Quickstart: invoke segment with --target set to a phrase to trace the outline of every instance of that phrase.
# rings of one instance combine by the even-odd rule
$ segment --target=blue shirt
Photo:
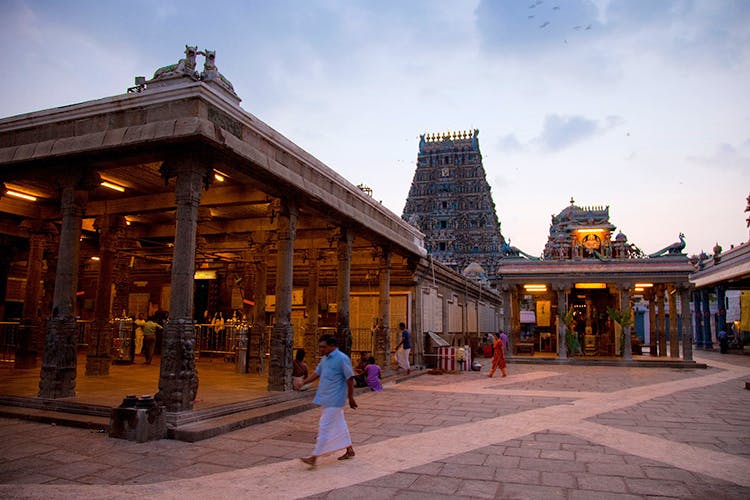
[[[411,333],[407,330],[409,329],[406,329],[402,330],[402,345],[404,349],[411,349],[410,334]]]
[[[347,401],[348,391],[347,380],[355,375],[350,358],[336,348],[329,354],[323,357],[314,372],[320,377],[318,388],[313,403],[326,407],[344,407]]]

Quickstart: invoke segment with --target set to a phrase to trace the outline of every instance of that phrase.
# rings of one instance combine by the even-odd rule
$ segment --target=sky
[[[611,222],[645,253],[653,253],[685,236],[687,253],[709,252],[717,241],[724,249],[748,241],[746,199],[750,193],[750,0],[409,0],[145,1],[86,1],[0,0],[0,43],[6,54],[5,70],[0,73],[0,118],[124,93],[137,74],[151,77],[157,68],[179,61],[187,44],[216,51],[216,66],[233,84],[243,107],[352,182],[373,188],[373,197],[401,216],[415,170],[420,134],[478,129],[483,162],[505,238],[528,254],[540,255],[549,234],[550,217],[568,206],[572,196],[577,206],[609,206]]]

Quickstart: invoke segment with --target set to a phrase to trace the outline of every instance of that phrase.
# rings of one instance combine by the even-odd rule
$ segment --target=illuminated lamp
[[[546,292],[548,287],[544,284],[526,284],[528,285],[524,285],[524,289],[529,292]]]
[[[34,196],[9,189],[7,189],[5,193],[9,196],[30,201],[36,201],[38,197]]]
[[[595,233],[604,232],[604,229],[600,228],[588,228],[586,229],[576,229],[577,234],[578,233]]]
[[[106,181],[101,181],[100,185],[109,189],[114,190],[120,192],[125,192],[125,188],[122,186]]]
[[[647,288],[655,286],[651,283],[635,283],[635,287],[638,288]]]
[[[576,283],[574,288],[581,289],[603,289],[607,288],[607,287],[606,283]]]
[[[91,259],[93,261],[100,261],[100,257],[96,256],[92,256]]]
[[[224,173],[215,169],[214,170],[214,177],[217,182],[224,182],[225,180],[228,176]]]
[[[644,292],[644,288],[642,287],[635,287],[634,290],[634,292]]]

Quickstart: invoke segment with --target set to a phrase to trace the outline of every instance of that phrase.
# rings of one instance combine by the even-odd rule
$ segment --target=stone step
[[[292,400],[222,416],[184,425],[168,431],[168,437],[181,441],[194,442],[206,439],[246,427],[266,422],[308,410],[316,406],[308,399]]]
[[[11,406],[0,405],[0,417],[13,418],[27,420],[55,425],[60,425],[97,430],[105,432],[109,429],[109,416],[92,415],[49,410],[45,409]]]

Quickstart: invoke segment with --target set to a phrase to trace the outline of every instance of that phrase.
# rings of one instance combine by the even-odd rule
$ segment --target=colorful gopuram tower
[[[487,278],[495,276],[505,242],[503,237],[483,165],[478,140],[479,131],[475,130],[421,135],[416,169],[402,217],[424,233],[426,247],[431,256],[459,272],[478,273],[476,264],[467,269],[470,263],[479,264]]]

